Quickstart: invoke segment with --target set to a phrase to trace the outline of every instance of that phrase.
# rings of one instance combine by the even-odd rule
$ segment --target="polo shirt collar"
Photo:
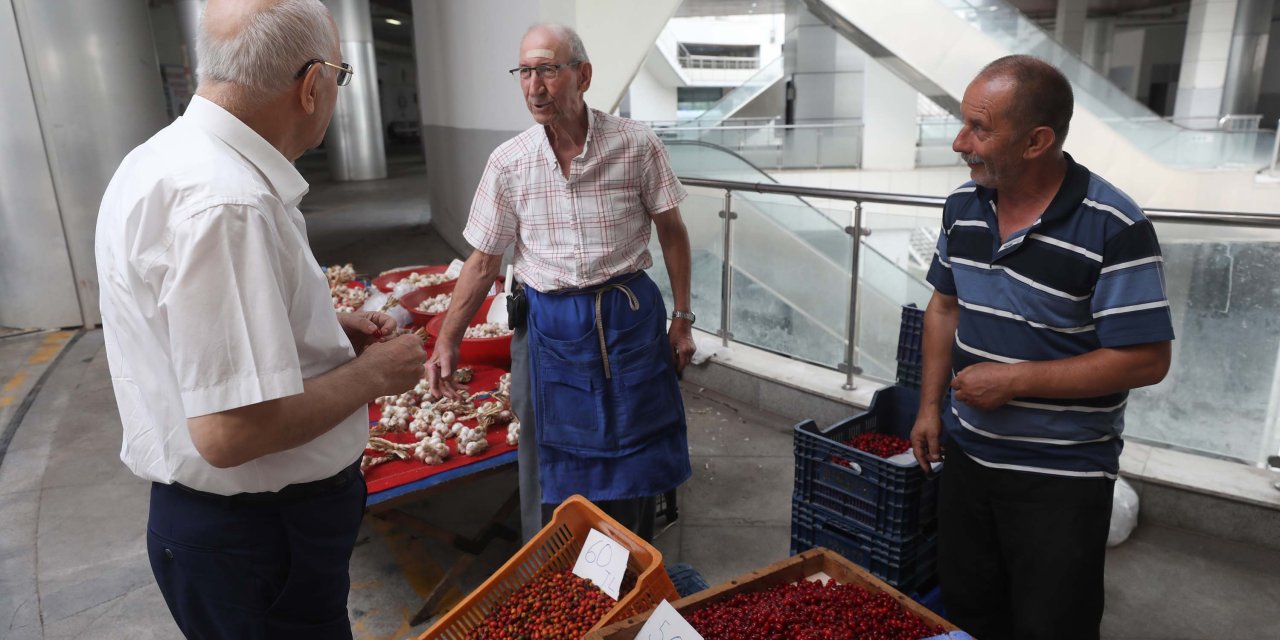
[[[1068,217],[1076,211],[1086,197],[1091,175],[1089,170],[1075,161],[1070,154],[1063,152],[1067,167],[1064,179],[1053,199],[1046,209],[1032,226]],[[975,193],[981,203],[994,202],[998,204],[998,191],[977,185]]]
[[[296,207],[310,187],[294,166],[278,150],[242,121],[215,103],[200,96],[194,96],[182,117],[186,121],[223,141],[257,168],[265,177],[279,198],[290,208]]]

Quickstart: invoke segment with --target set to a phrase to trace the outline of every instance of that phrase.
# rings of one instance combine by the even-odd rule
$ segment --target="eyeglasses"
[[[522,66],[508,70],[512,76],[524,80],[530,79],[536,70],[539,77],[545,80],[556,78],[562,68],[569,67],[573,67],[579,65],[583,61],[574,61],[574,62],[555,64],[545,64],[532,67]]]
[[[299,71],[295,75],[295,79],[301,78],[308,70],[313,65],[319,63],[337,69],[338,71],[336,82],[338,86],[345,86],[349,84],[351,78],[354,74],[354,70],[349,63],[334,64],[324,60],[318,59],[311,59],[305,63]]]

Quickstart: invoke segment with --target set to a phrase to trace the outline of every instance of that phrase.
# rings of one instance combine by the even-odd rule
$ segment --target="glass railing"
[[[668,127],[658,123],[650,123],[657,135],[665,141],[694,141],[712,144],[732,151],[757,166],[774,169],[844,169],[861,167],[863,125],[859,122],[850,122],[826,124],[782,125],[769,120],[758,123],[730,124],[711,126],[680,124]]]
[[[1251,128],[1232,130],[1222,128],[1200,129],[1162,118],[1123,91],[1027,18],[1015,7],[1002,0],[938,0],[978,30],[994,39],[1012,53],[1033,55],[1054,64],[1072,81],[1077,104],[1108,123],[1137,146],[1162,163],[1183,167],[1262,166],[1268,161],[1265,153],[1256,153],[1260,146],[1263,150],[1275,137],[1275,132]]]
[[[759,70],[741,85],[733,89],[707,111],[686,123],[690,126],[715,126],[721,123],[783,78],[783,56],[778,56]]]
[[[725,338],[848,373],[851,386],[854,372],[883,380],[893,380],[901,304],[925,305],[932,292],[921,279],[928,259],[918,247],[921,229],[937,229],[942,198],[807,188],[774,183],[697,178],[682,176],[692,195],[682,207],[694,249],[694,308],[702,325]],[[1127,412],[1125,437],[1256,465],[1280,450],[1280,270],[1280,215],[1202,213],[1151,210],[1163,249],[1167,290],[1176,334],[1171,371],[1161,384],[1134,391]],[[843,217],[862,240],[855,248],[849,232],[832,233],[828,225]],[[806,242],[799,228],[822,230]],[[653,242],[656,266],[662,272],[660,246]],[[722,176],[741,158],[719,165]]]

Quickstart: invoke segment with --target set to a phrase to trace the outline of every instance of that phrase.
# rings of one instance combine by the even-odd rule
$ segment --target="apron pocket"
[[[537,445],[596,453],[616,449],[616,440],[610,437],[601,404],[602,381],[592,376],[592,364],[564,361],[543,348],[539,348],[535,366],[535,376],[541,380],[538,386],[538,402],[535,408]],[[595,366],[599,366],[598,357]]]
[[[673,366],[669,341],[665,334],[661,334],[648,345],[616,356],[617,369],[609,389],[609,397],[618,420],[616,436],[619,445],[624,449],[642,444],[682,423],[684,416],[683,404]]]

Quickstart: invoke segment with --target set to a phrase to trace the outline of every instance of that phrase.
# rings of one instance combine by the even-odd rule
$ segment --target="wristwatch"
[[[685,311],[673,310],[672,315],[672,319],[686,319],[692,326],[696,321],[696,316],[693,312]]]

